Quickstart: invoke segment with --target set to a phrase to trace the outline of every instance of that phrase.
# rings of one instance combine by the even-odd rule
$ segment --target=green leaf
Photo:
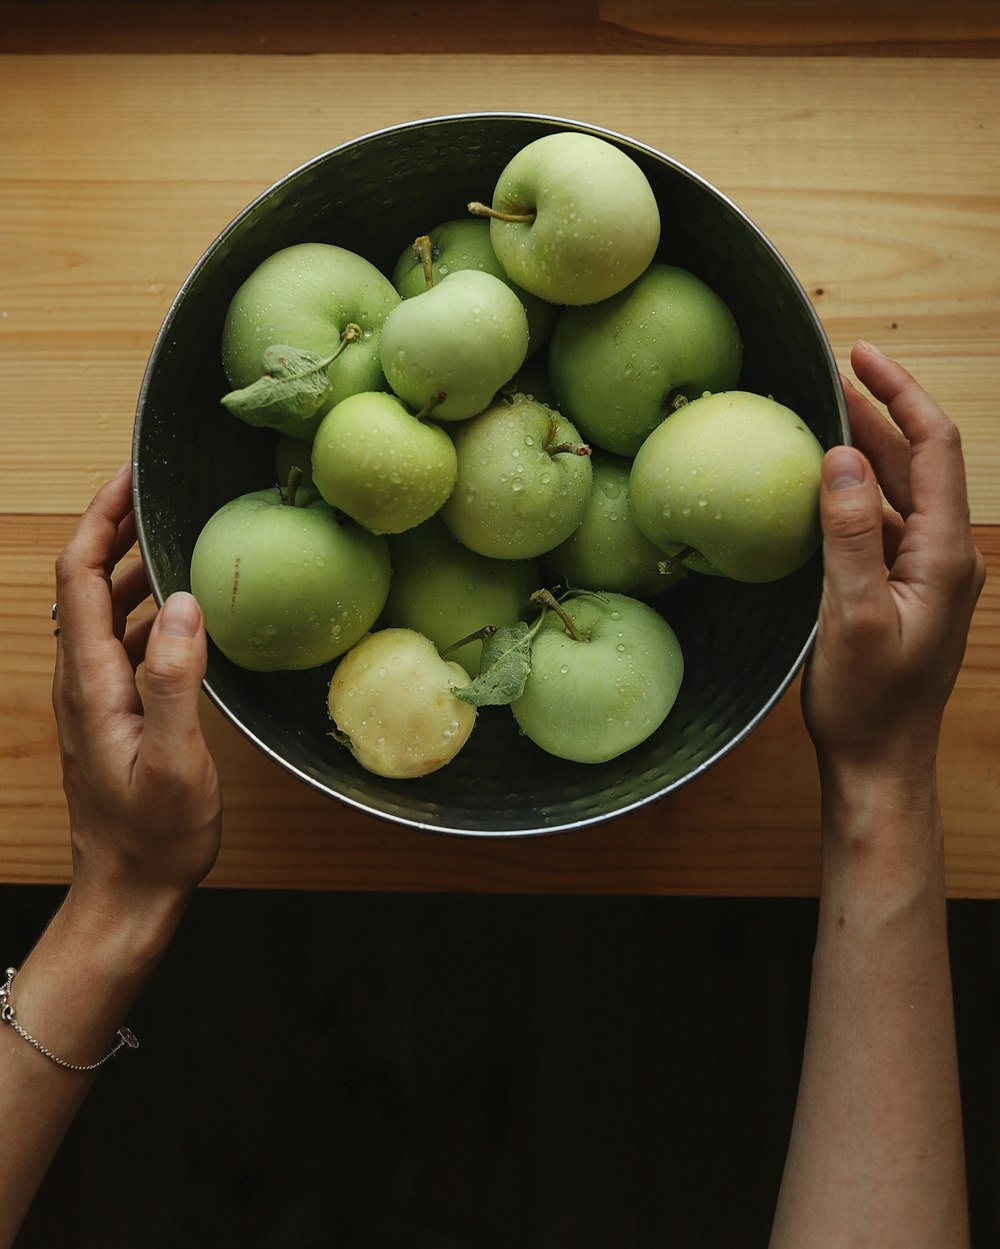
[[[454,690],[457,697],[474,706],[509,704],[521,695],[530,670],[531,643],[534,631],[523,621],[514,625],[499,627],[483,641],[481,667],[479,675],[468,685]]]
[[[248,386],[228,393],[220,401],[234,415],[254,426],[278,427],[290,418],[307,419],[316,414],[329,383],[329,366],[335,356],[324,358],[313,352],[279,344],[267,347],[262,358],[262,376]]]

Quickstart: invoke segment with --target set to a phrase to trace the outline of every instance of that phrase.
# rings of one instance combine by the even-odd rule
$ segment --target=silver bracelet
[[[90,1064],[74,1064],[58,1057],[29,1033],[16,1018],[14,1008],[9,999],[12,982],[17,973],[17,968],[10,967],[6,968],[6,981],[0,988],[0,1021],[10,1025],[20,1037],[53,1063],[65,1069],[78,1072],[88,1072],[97,1069],[113,1057],[124,1047],[136,1050],[139,1046],[139,1041],[130,1029],[123,1026],[117,1030],[118,1041],[111,1051],[98,1061]]]

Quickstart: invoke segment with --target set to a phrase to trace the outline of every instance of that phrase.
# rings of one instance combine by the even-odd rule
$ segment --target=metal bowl
[[[405,243],[441,222],[462,216],[468,199],[489,199],[497,174],[521,147],[544,134],[566,129],[597,135],[623,148],[647,174],[662,212],[662,244],[657,258],[691,270],[717,291],[733,311],[746,344],[740,387],[772,395],[801,414],[825,447],[848,440],[845,404],[835,360],[810,300],[774,246],[733,203],[697,175],[658,151],[605,129],[555,117],[519,114],[470,114],[420,120],[369,134],[321,155],[290,173],[243,210],[206,251],[174,299],[152,350],[139,397],[133,444],[134,492],[140,544],[157,601],[189,585],[189,561],[199,529],[219,506],[240,493],[273,484],[273,434],[245,426],[223,410],[218,399],[228,388],[220,363],[222,327],[229,301],[242,280],[269,254],[296,242],[320,240],[347,246],[389,273]],[[205,690],[220,710],[266,754],[314,788],[369,814],[415,828],[479,836],[538,835],[602,822],[655,801],[709,769],[759,724],[797,675],[814,637],[821,586],[820,556],[779,583],[753,585],[694,575],[658,601],[685,650],[686,674],[678,701],[660,730],[632,752],[602,765],[577,765],[551,757],[520,736],[508,708],[485,708],[470,743],[448,767],[421,779],[395,782],[366,773],[331,737],[325,695],[333,667],[296,673],[256,674],[239,669],[211,647]]]

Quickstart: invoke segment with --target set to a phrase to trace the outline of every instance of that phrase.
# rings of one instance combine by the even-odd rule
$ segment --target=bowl
[[[495,179],[508,160],[528,142],[559,129],[596,135],[624,149],[646,173],[661,207],[662,241],[656,258],[690,270],[719,292],[737,318],[745,343],[741,388],[772,394],[803,416],[824,447],[848,440],[846,409],[834,356],[808,297],[775,247],[731,201],[695,173],[650,147],[592,124],[534,114],[480,113],[423,119],[371,133],[332,149],[289,173],[245,208],[207,249],[173,300],[151,352],[139,395],[133,442],[134,498],[140,545],[156,600],[189,586],[189,561],[199,530],[215,509],[238,494],[274,484],[274,434],[244,426],[218,403],[228,387],[220,362],[222,328],[229,301],[241,282],[268,255],[295,242],[326,241],[349,247],[389,274],[401,250],[416,234],[463,214],[469,199],[489,199]],[[641,746],[603,765],[580,765],[549,756],[520,735],[508,708],[485,708],[469,743],[449,766],[419,780],[391,781],[366,773],[332,737],[325,696],[333,667],[260,675],[239,669],[211,645],[204,690],[224,715],[269,757],[314,789],[372,816],[414,828],[471,836],[526,836],[570,830],[612,819],[661,799],[706,772],[758,726],[796,677],[815,635],[821,584],[820,555],[792,575],[770,584],[746,584],[694,574],[657,602],[684,647],[686,673],[678,700],[661,728]]]

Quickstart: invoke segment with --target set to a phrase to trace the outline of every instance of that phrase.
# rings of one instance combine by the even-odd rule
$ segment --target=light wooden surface
[[[577,117],[628,133],[696,169],[745,209],[777,245],[810,292],[842,365],[854,338],[868,337],[896,355],[946,404],[962,429],[968,458],[973,522],[993,573],[973,628],[967,660],[945,724],[941,762],[950,891],[955,896],[1000,896],[1000,324],[997,277],[1000,272],[1000,71],[991,6],[959,4],[948,23],[918,5],[910,22],[859,24],[859,5],[841,5],[841,23],[819,23],[811,6],[745,5],[761,16],[742,42],[724,20],[738,5],[701,5],[691,44],[701,55],[682,55],[685,4],[550,5],[545,59],[524,50],[525,28],[485,54],[482,22],[461,31],[459,55],[436,54],[448,25],[440,16],[413,28],[408,6],[386,5],[385,53],[371,50],[373,35],[348,27],[360,54],[287,55],[335,42],[328,24],[315,36],[316,5],[291,4],[276,53],[259,5],[237,29],[225,25],[225,6],[150,6],[161,18],[122,34],[119,5],[10,5],[6,33],[14,55],[0,56],[0,373],[5,451],[0,463],[0,881],[63,882],[68,872],[65,817],[50,707],[52,564],[77,514],[129,449],[137,391],[150,347],[171,298],[208,243],[249,200],[295,165],[338,143],[387,124],[441,113],[509,108]],[[745,743],[702,778],[660,805],[599,828],[539,839],[490,841],[411,833],[355,814],[317,795],[265,760],[207,704],[204,723],[224,776],[226,845],[211,882],[218,886],[419,890],[810,895],[817,885],[818,787],[795,690]]]

